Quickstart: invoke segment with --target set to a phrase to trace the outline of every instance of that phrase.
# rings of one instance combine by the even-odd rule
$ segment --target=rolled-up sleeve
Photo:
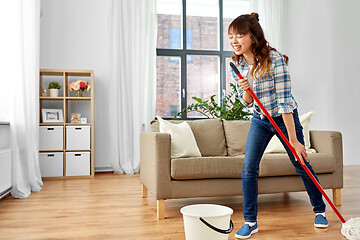
[[[278,105],[278,112],[279,114],[286,113],[292,113],[294,109],[291,103],[292,103],[291,84],[290,74],[289,73],[288,68],[282,55],[280,54],[276,57],[275,61],[274,72],[274,78],[276,94],[276,98]]]
[[[253,102],[250,103],[250,104],[244,101],[243,97],[242,99],[243,94],[243,90],[240,89],[241,92],[239,94],[239,99],[240,101],[245,107],[250,108],[253,106]]]
[[[230,73],[230,75],[232,78],[235,84],[238,91],[240,103],[241,102],[245,107],[250,108],[253,106],[253,102],[250,103],[250,104],[244,101],[242,97],[244,92],[239,86],[237,82],[238,82],[239,78],[232,69],[230,66],[228,69]]]

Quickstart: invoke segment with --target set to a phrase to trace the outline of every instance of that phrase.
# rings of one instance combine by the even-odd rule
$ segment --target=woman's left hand
[[[305,164],[304,163],[304,159],[307,163],[308,162],[306,150],[304,146],[305,145],[303,145],[298,141],[294,141],[296,142],[291,142],[291,145],[294,147],[295,151],[300,159],[301,163]]]

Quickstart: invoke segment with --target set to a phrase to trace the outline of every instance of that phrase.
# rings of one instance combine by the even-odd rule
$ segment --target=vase
[[[59,89],[49,89],[50,91],[50,97],[58,97],[59,91]]]
[[[81,91],[76,91],[76,97],[83,97],[83,95]]]

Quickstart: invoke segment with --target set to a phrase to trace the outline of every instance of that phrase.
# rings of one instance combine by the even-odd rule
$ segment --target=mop
[[[354,218],[349,219],[351,220],[345,221],[345,220],[340,213],[333,203],[327,195],[319,183],[312,174],[307,167],[300,159],[295,150],[288,140],[282,132],[268,112],[254,93],[250,87],[248,91],[253,98],[274,127],[281,137],[283,141],[284,141],[298,161],[307,173],[313,182],[322,194],[334,211],[342,223],[342,227],[341,232],[347,239],[352,240],[360,240],[360,217]],[[236,66],[230,61],[230,65],[233,70],[240,79],[244,79],[243,78]]]

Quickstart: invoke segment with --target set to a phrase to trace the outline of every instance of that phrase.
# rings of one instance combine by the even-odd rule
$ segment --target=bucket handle
[[[198,219],[205,224],[207,226],[213,230],[222,234],[229,234],[233,231],[234,227],[234,225],[231,219],[230,220],[230,224],[229,229],[226,230],[220,229],[212,225],[205,220],[201,217]]]

